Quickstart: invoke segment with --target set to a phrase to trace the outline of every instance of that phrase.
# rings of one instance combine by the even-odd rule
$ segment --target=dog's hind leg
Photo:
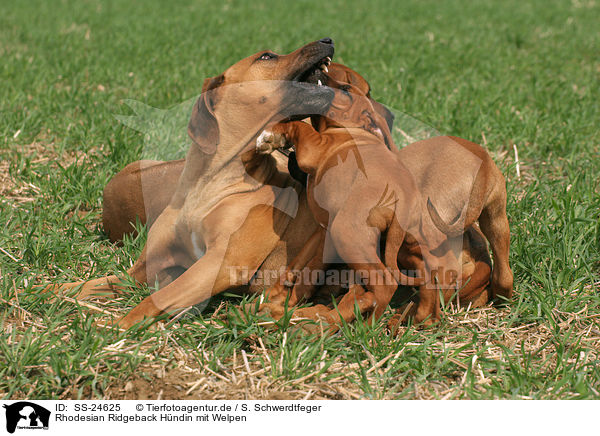
[[[493,256],[493,263],[491,285],[492,298],[501,297],[508,299],[512,298],[513,286],[513,274],[509,264],[509,256],[510,234],[509,225],[506,210],[506,191],[504,179],[498,170],[499,175],[498,178],[501,182],[496,183],[494,191],[491,193],[479,219],[481,229],[490,244]]]
[[[313,271],[318,270],[324,271],[325,266],[323,260],[323,249],[325,237],[325,229],[317,229],[301,250],[278,279],[276,283],[264,292],[269,302],[261,303],[258,309],[258,313],[267,314],[275,319],[281,318],[286,313],[286,304],[288,308],[296,306],[301,300],[308,299],[313,294],[316,287],[310,280]],[[255,303],[250,303],[251,308]]]
[[[325,230],[319,227],[304,245],[299,253],[287,267],[275,285],[265,291],[265,296],[270,300],[270,304],[276,304],[283,305],[286,299],[289,299],[288,304],[295,305],[305,294],[303,287],[311,284],[302,283],[299,279],[302,274],[301,270],[305,268],[309,269],[314,268],[314,259],[322,258],[323,244],[325,237]],[[292,290],[296,292],[289,292]]]
[[[373,314],[373,308],[377,306],[375,293],[367,290],[362,286],[358,284],[352,284],[349,288],[348,292],[344,295],[338,304],[336,309],[330,310],[326,314],[321,311],[322,305],[318,305],[313,308],[300,309],[294,313],[299,316],[305,316],[317,320],[321,319],[327,322],[331,326],[328,331],[334,331],[342,320],[347,323],[354,321],[357,313],[369,313]],[[311,309],[315,311],[315,314],[311,316]]]
[[[397,282],[393,274],[382,262],[377,252],[378,243],[381,233],[378,229],[367,225],[365,220],[360,227],[360,218],[353,219],[347,214],[338,214],[331,226],[331,235],[337,252],[341,259],[353,270],[356,277],[365,288],[366,292],[357,291],[358,282],[354,284],[338,306],[339,316],[348,321],[354,318],[354,303],[357,303],[361,313],[370,313],[376,320],[382,315],[392,298],[398,286]]]
[[[461,268],[463,286],[459,292],[459,300],[461,305],[465,306],[469,304],[473,307],[478,307],[487,303],[489,297],[487,288],[490,282],[491,264],[491,259],[488,250],[486,241],[482,233],[474,226],[470,226],[463,236],[463,246],[461,256],[462,270]]]
[[[300,281],[294,285],[290,294],[289,303],[291,305],[297,305],[299,302],[310,299],[316,290],[317,283],[312,283],[314,272],[318,273],[327,271],[328,263],[326,263],[324,256],[326,242],[328,237],[327,232],[323,229],[319,229],[320,235],[316,248],[314,249],[312,258],[307,262],[302,271],[302,277]]]

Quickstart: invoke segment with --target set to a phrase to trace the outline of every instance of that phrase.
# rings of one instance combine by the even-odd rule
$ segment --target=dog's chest
[[[230,238],[234,234],[241,229],[252,210],[260,210],[267,206],[269,210],[274,209],[283,214],[276,214],[277,218],[269,227],[279,227],[286,224],[289,219],[296,216],[299,204],[297,192],[292,182],[290,186],[281,186],[263,185],[254,190],[249,190],[246,184],[246,191],[235,186],[230,186],[219,193],[219,197],[208,202],[202,201],[202,196],[188,196],[175,222],[177,238],[191,259],[198,260],[212,246]],[[268,216],[273,216],[274,212],[269,212]]]

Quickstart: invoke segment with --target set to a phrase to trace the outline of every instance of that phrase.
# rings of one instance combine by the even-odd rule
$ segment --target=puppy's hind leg
[[[513,290],[513,274],[509,264],[510,229],[506,212],[506,192],[504,180],[500,173],[501,182],[497,183],[485,206],[479,219],[481,229],[490,244],[493,255],[493,263],[491,285],[492,298],[499,296],[509,300],[512,296]]]
[[[460,238],[463,239],[462,252],[460,258],[460,263],[462,264],[461,273],[462,277],[460,281],[463,284],[459,291],[459,301],[461,306],[466,306],[470,304],[473,307],[480,307],[488,302],[490,293],[488,289],[491,275],[491,258],[488,251],[487,241],[479,229],[475,226],[471,226],[467,230]]]
[[[342,319],[349,320],[354,317],[354,300],[358,303],[361,313],[371,313],[376,320],[383,314],[398,286],[397,282],[392,273],[382,262],[377,252],[378,242],[381,234],[378,229],[368,226],[364,220],[362,226],[358,225],[360,221],[353,220],[346,214],[339,214],[331,225],[331,235],[337,252],[341,259],[353,270],[356,277],[367,291],[362,293],[351,289],[338,306]]]

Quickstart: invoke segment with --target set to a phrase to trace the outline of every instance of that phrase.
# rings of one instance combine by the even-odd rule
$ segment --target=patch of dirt
[[[200,351],[183,349],[170,341],[172,354],[177,361],[175,365],[172,359],[168,362],[160,364],[160,360],[142,365],[136,371],[136,375],[120,386],[115,385],[104,391],[105,399],[202,399],[206,400],[243,399],[262,399],[279,400],[302,399],[360,399],[362,394],[358,386],[350,383],[339,371],[343,368],[355,371],[354,365],[347,365],[341,362],[333,365],[321,374],[312,373],[294,380],[286,380],[281,377],[273,377],[271,373],[271,363],[262,366],[263,358],[270,362],[275,359],[275,355],[257,347],[257,351],[253,353],[234,354],[233,358],[223,363],[219,362],[219,368],[216,372],[207,365],[202,366],[190,359],[190,355]],[[324,381],[324,376],[338,375],[332,380]],[[210,359],[209,353],[202,351],[206,360]]]
[[[7,146],[6,150],[0,154],[0,201],[12,203],[25,203],[32,202],[42,194],[40,188],[29,182],[19,180],[11,174],[10,170],[15,154],[31,158],[31,171],[35,174],[35,167],[47,165],[52,168],[57,168],[59,161],[61,166],[66,167],[75,164],[82,163],[85,159],[94,154],[103,153],[102,148],[92,148],[86,152],[78,151],[72,151],[64,152],[59,155],[56,151],[53,143],[43,142],[43,135],[40,139],[26,145],[18,145],[14,144]]]
[[[245,375],[240,375],[235,382],[222,380],[209,373],[198,371],[191,372],[178,368],[173,368],[162,374],[148,373],[144,376],[136,376],[121,387],[115,387],[106,392],[108,399],[121,399],[152,400],[158,399],[177,400],[224,400],[228,399],[243,400],[289,400],[312,399],[347,399],[359,395],[356,387],[348,386],[355,391],[353,396],[347,395],[324,382],[320,385],[317,383],[305,388],[295,386],[267,378],[255,379],[253,384]]]

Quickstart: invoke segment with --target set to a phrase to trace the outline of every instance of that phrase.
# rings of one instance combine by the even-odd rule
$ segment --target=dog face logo
[[[6,428],[9,433],[14,433],[17,428],[22,429],[48,429],[49,421],[51,412],[43,407],[31,402],[22,401],[22,402],[13,403],[12,405],[2,405],[6,410]]]

